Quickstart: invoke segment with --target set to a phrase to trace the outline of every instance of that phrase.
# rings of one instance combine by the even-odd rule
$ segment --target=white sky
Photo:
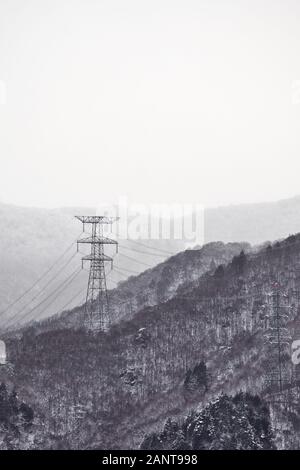
[[[18,204],[50,207],[64,205],[97,205],[100,201],[115,202],[121,194],[136,202],[196,202],[211,206],[224,204],[278,199],[299,194],[300,166],[300,62],[300,0],[236,0],[0,0],[0,68],[1,94],[6,87],[6,103],[0,102],[0,201]]]

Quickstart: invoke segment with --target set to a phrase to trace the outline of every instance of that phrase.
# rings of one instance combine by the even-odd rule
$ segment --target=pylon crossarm
[[[111,224],[119,220],[119,217],[115,217],[97,216],[75,216],[75,218],[76,218],[82,222],[84,224]]]
[[[108,261],[112,262],[113,260],[112,258],[104,254],[102,254],[95,258],[94,255],[89,255],[82,257],[82,261],[93,261],[97,262],[100,261]]]
[[[102,237],[96,236],[98,237],[89,237],[81,239],[77,241],[77,244],[81,243],[86,244],[112,244],[116,245],[119,243],[114,240],[106,237]]]

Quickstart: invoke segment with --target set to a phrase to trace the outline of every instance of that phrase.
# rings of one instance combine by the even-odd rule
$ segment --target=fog
[[[300,44],[300,4],[296,1],[243,1],[157,0],[147,1],[119,0],[0,0],[0,159],[0,201],[22,205],[53,207],[68,205],[96,206],[101,202],[115,203],[121,195],[136,203],[194,202],[207,206],[274,200],[299,194],[300,66],[299,56]]]

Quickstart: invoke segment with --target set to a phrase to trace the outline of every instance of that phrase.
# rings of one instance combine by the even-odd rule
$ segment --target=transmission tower
[[[104,253],[104,245],[115,245],[117,253],[118,248],[118,244],[115,240],[105,237],[103,233],[104,225],[110,225],[119,218],[102,216],[76,216],[76,218],[82,222],[84,232],[86,224],[91,226],[91,236],[77,240],[77,250],[79,244],[87,244],[91,245],[91,251],[89,255],[82,257],[82,268],[85,261],[90,261],[89,277],[87,291],[85,309],[85,323],[88,329],[94,331],[105,331],[109,323],[109,305],[107,292],[105,268],[105,263],[110,262],[113,269],[113,259]]]
[[[292,377],[290,364],[287,362],[287,358],[290,352],[291,336],[286,325],[289,315],[286,313],[290,306],[283,301],[280,291],[277,290],[272,293],[272,314],[270,319],[269,328],[266,334],[270,347],[269,354],[267,378],[266,382],[271,391],[282,395],[284,388],[291,384]]]

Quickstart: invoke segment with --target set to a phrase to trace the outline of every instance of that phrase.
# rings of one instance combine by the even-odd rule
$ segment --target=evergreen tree
[[[4,423],[8,421],[9,415],[9,407],[8,394],[7,389],[5,383],[1,383],[0,386],[0,423],[2,422]]]
[[[147,449],[151,450],[151,442],[159,442],[162,449],[169,450],[189,449],[194,450],[251,450],[270,449],[275,448],[272,434],[269,411],[264,402],[257,396],[241,393],[232,398],[226,395],[222,395],[215,401],[211,403],[199,412],[192,412],[186,419],[182,426],[168,418],[162,433],[155,436],[152,434],[150,439],[145,438],[143,442],[147,442]]]
[[[208,387],[208,378],[207,369],[206,365],[204,361],[201,361],[200,363],[195,366],[192,370],[188,370],[185,378],[184,385],[185,389],[192,392],[197,391],[207,391]]]
[[[243,274],[246,266],[247,261],[247,257],[243,249],[239,255],[234,257],[232,261],[232,266],[237,273],[238,274]]]

